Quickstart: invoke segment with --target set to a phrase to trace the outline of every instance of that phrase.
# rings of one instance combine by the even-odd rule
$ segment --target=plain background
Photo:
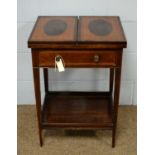
[[[136,14],[136,0],[17,0],[17,7],[18,11],[17,16],[17,55],[17,104],[35,104],[33,84],[32,68],[31,55],[30,49],[27,48],[27,41],[36,20],[37,16],[42,15],[70,15],[74,16],[87,15],[89,16],[94,15],[108,16],[112,15],[116,16],[120,16],[122,24],[124,29],[128,44],[126,49],[124,49],[123,59],[122,74],[121,88],[120,99],[120,104],[127,105],[136,105],[137,103],[136,84],[137,86],[137,59],[136,32],[137,34],[136,27],[137,27],[136,22],[137,21]],[[108,69],[68,69],[63,73],[58,73],[53,70],[50,70],[50,90],[59,90],[86,91],[84,90],[93,91],[100,91],[108,89],[108,81],[109,73]],[[43,83],[42,72],[41,74],[42,96],[44,95]]]

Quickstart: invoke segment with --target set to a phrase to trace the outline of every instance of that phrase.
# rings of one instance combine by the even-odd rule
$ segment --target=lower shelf
[[[96,92],[53,92],[46,94],[42,111],[42,128],[56,127],[71,128],[104,128],[106,127],[111,129],[113,125],[112,118],[112,102],[111,97],[107,91],[107,93],[101,92],[100,93]]]

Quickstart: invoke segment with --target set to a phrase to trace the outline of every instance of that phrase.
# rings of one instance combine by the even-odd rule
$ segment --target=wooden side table
[[[120,83],[121,75],[122,53],[127,44],[119,17],[113,16],[101,16],[69,17],[39,16],[28,41],[28,46],[32,51],[32,58],[34,81],[35,94],[38,123],[40,142],[41,147],[43,143],[42,138],[42,129],[53,128],[89,128],[93,129],[102,128],[112,130],[112,147],[115,147],[115,139],[118,108],[119,103]],[[48,80],[48,69],[55,66],[55,56],[61,56],[65,62],[65,67],[84,68],[110,68],[109,91],[105,92],[63,92],[49,91]],[[45,96],[43,106],[42,108],[41,103],[40,79],[40,68],[43,68],[45,89]]]

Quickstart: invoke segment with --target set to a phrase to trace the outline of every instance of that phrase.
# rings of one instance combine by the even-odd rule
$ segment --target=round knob
[[[99,62],[99,55],[94,55],[94,62]]]

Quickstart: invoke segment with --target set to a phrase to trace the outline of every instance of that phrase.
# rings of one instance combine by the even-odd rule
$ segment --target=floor
[[[119,106],[119,110],[116,141],[116,147],[114,148],[111,147],[111,131],[101,130],[97,130],[93,131],[89,130],[72,130],[54,129],[50,131],[44,131],[44,143],[43,147],[39,147],[39,142],[37,124],[35,105],[17,105],[18,117],[18,131],[17,135],[18,145],[18,155],[136,155],[137,150],[137,125],[137,110],[136,106]]]

